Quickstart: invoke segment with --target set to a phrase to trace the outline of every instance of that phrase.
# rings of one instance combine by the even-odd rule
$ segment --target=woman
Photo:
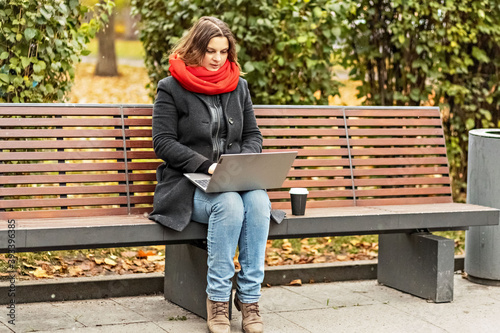
[[[157,170],[158,184],[155,191],[154,209],[149,218],[180,232],[191,221],[208,224],[207,245],[208,256],[207,293],[207,324],[210,332],[230,332],[228,309],[234,271],[233,256],[238,245],[241,270],[237,276],[237,287],[235,299],[235,307],[242,312],[244,332],[263,332],[263,323],[259,311],[260,286],[263,280],[266,242],[268,233],[271,208],[269,198],[264,190],[208,194],[195,187],[183,174],[193,172],[213,173],[220,154],[260,153],[262,149],[262,136],[256,122],[247,82],[240,77],[240,67],[237,60],[234,37],[225,23],[213,17],[202,17],[179,42],[169,57],[171,76],[160,81],[154,106],[153,123],[153,141],[155,152],[164,162]]]

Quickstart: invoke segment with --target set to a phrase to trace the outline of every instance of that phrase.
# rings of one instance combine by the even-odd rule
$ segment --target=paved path
[[[457,275],[455,277],[454,302],[437,304],[426,301],[377,284],[375,280],[310,284],[297,287],[292,286],[264,288],[261,303],[261,308],[265,322],[265,332],[272,333],[316,332],[320,333],[339,332],[464,332],[500,332],[500,287],[489,287],[472,283]],[[18,304],[16,310],[16,326],[8,325],[6,318],[6,309],[3,305],[0,319],[0,333],[15,332],[62,332],[152,333],[157,332],[186,333],[207,332],[205,321],[194,315],[166,301],[160,296],[128,297],[96,300],[44,303]],[[240,324],[241,316],[237,312],[232,319],[232,332],[241,332]]]

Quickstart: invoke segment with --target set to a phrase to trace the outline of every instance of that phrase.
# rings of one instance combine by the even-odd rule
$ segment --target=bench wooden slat
[[[0,140],[0,149],[81,149],[86,148],[90,149],[95,148],[123,148],[123,141],[119,140],[57,140],[51,139],[49,140]]]
[[[356,147],[351,150],[351,155],[355,156],[370,155],[376,156],[399,155],[446,155],[446,148],[444,147],[434,148],[436,147],[426,148],[415,147],[401,148],[358,148]]]
[[[113,205],[120,205],[127,204],[127,196],[116,196],[114,197],[90,197],[68,198],[42,199],[4,200],[0,201],[0,209],[11,208],[29,208],[52,207],[67,207],[90,206]]]
[[[131,194],[136,193],[154,192],[156,186],[155,184],[147,185],[143,184],[139,185],[130,184],[129,189]]]
[[[411,167],[404,168],[381,168],[359,169],[354,169],[353,173],[355,177],[360,176],[374,176],[372,175],[381,176],[396,175],[400,176],[405,175],[423,175],[448,174],[449,171],[447,167],[419,167],[415,168]],[[386,177],[386,181],[390,182],[389,181]]]
[[[453,203],[451,196],[433,196],[431,197],[414,197],[392,198],[386,198],[368,199],[364,199],[356,200],[356,206],[372,206],[395,205],[403,205],[424,204],[447,203]]]
[[[290,179],[285,180],[282,186],[283,188],[302,187],[314,188],[327,187],[343,187],[352,186],[352,181],[349,177],[349,179],[331,179],[325,180],[321,179],[309,180],[288,180]]]
[[[347,139],[313,139],[297,138],[295,139],[263,139],[263,147],[284,146],[347,146]]]
[[[318,119],[314,119],[304,118],[301,119],[291,118],[282,119],[278,118],[258,118],[256,123],[260,126],[288,126],[286,127],[295,126],[317,126],[321,127],[336,126],[344,127],[344,120],[339,118],[340,119],[323,119],[325,118]]]
[[[152,116],[153,111],[151,106],[147,106],[143,107],[138,107],[134,108],[126,107],[123,108],[123,112],[124,116]]]
[[[31,127],[62,126],[67,127],[113,127],[122,126],[122,122],[121,118],[105,118],[99,117],[101,118],[12,118],[2,119],[2,126],[9,127],[18,127],[20,126]]]
[[[387,165],[417,165],[448,165],[448,159],[444,156],[439,156],[437,157],[405,157],[373,158],[357,158],[352,160],[352,164],[355,166]]]
[[[120,118],[110,116],[106,118],[103,117],[87,118],[80,117],[66,118],[2,118],[2,126],[7,127],[42,127],[51,126],[74,127],[113,127],[132,126],[151,127],[151,120],[138,118],[139,119],[128,118],[123,120]]]
[[[43,210],[13,211],[4,212],[0,211],[0,219],[6,220],[7,219],[43,219],[50,218],[73,217],[77,217],[102,216],[123,215],[127,215],[128,211],[126,207],[122,207],[120,208],[104,208],[82,209],[75,209],[53,210]]]
[[[340,149],[317,149],[319,150],[311,149],[264,149],[261,151],[265,152],[269,152],[292,151],[296,151],[298,152],[297,157],[308,156],[314,157],[321,156],[348,156],[348,151],[345,147]]]
[[[161,163],[160,161],[146,161],[142,162],[128,162],[129,170],[135,170],[139,171],[148,170],[155,171],[156,169]]]
[[[22,164],[0,164],[0,172],[63,172],[96,171],[118,171],[125,170],[125,162],[100,162],[98,163],[44,163]],[[139,164],[147,164],[143,167],[148,169],[154,165],[157,167],[158,163],[136,163]]]
[[[400,138],[396,140],[392,138],[380,138],[369,138],[355,139],[351,138],[348,143],[352,146],[415,146],[432,145],[436,145],[445,146],[445,141],[441,138]]]
[[[329,198],[348,197],[352,198],[353,193],[352,190],[341,190],[335,189],[337,190],[320,190],[322,191],[315,190],[311,190],[308,195],[308,199],[321,198]],[[288,191],[268,191],[269,198],[272,200],[281,199],[289,199],[290,195],[289,195]]]
[[[124,159],[124,153],[119,151],[74,151],[70,152],[66,151],[61,152],[3,152],[0,156],[0,161],[10,161],[14,160],[19,161],[24,161],[28,160],[32,161],[39,160],[103,160]]]
[[[413,136],[429,135],[434,136],[442,136],[443,132],[440,128],[380,128],[363,129],[355,128],[353,129],[349,129],[349,135],[352,136],[406,136],[404,137]]]
[[[127,154],[127,158],[130,159],[152,159],[160,161],[156,156],[153,150],[149,151],[128,151]]]
[[[121,129],[85,129],[79,130],[71,129],[8,129],[6,130],[0,129],[0,138],[82,138],[105,137],[116,137],[121,138],[123,134]]]
[[[124,172],[119,174],[92,174],[48,175],[20,175],[0,176],[0,184],[40,184],[63,183],[80,183],[84,182],[88,183],[95,182],[113,182],[126,181],[126,176]]]
[[[67,194],[71,195],[76,194],[89,194],[112,193],[127,193],[126,185],[102,185],[98,186],[92,185],[86,186],[56,186],[34,187],[6,187],[0,188],[0,196],[31,196],[54,195],[62,195]]]
[[[133,204],[151,204],[153,196],[151,195],[136,195],[130,197],[130,203]],[[150,209],[152,210],[152,205]]]
[[[355,186],[383,186],[388,184],[389,181],[393,186],[409,185],[429,185],[438,184],[449,185],[451,181],[450,177],[418,177],[396,178],[388,178],[384,177],[382,178],[358,179],[354,179]]]
[[[135,127],[133,128],[137,127],[141,129],[152,129],[151,118],[139,117],[141,118],[124,118],[124,126]]]
[[[329,200],[307,201],[306,207],[307,209],[318,208],[342,207],[349,207],[354,206],[354,201],[347,199],[341,199],[337,200]],[[273,202],[272,205],[273,209],[278,209],[291,210],[290,202]]]
[[[44,106],[23,106],[23,107],[3,105],[0,109],[0,116],[55,116],[53,115],[67,116],[121,116],[120,108],[114,107],[106,107],[102,106],[98,107],[72,107],[68,106],[60,107],[53,107],[48,104]]]
[[[307,129],[299,128],[271,128],[261,127],[260,130],[263,136],[268,137],[274,137],[285,136],[298,137],[302,136],[313,137],[323,136],[330,137],[341,136],[345,136],[346,132],[345,129],[329,129],[319,128],[315,129],[305,128]]]
[[[134,127],[139,127],[142,129],[146,128],[149,129],[152,127],[151,120],[150,118],[125,118],[124,120],[124,124],[125,126]]]
[[[147,173],[129,173],[129,180],[132,181],[156,181],[156,173],[154,172],[149,172]]]
[[[340,156],[341,158],[336,157],[338,156],[334,156],[327,159],[309,158],[297,158],[293,163],[293,167],[328,167],[345,166],[349,166],[349,160],[344,156]]]
[[[345,168],[347,169],[329,169],[325,170],[319,169],[310,169],[292,170],[288,173],[288,177],[330,177],[343,176],[350,177],[351,173],[350,169]]]
[[[125,129],[125,135],[127,138],[132,137],[152,137],[152,130],[150,129]]]
[[[353,119],[349,118],[347,121],[347,126],[394,126],[432,126],[441,127],[442,124],[439,118],[434,119],[418,118],[413,118],[395,119],[391,118],[387,119],[382,118],[370,119]]]
[[[152,207],[131,207],[130,210],[130,214],[137,214],[142,215],[143,218],[146,218],[152,210]]]
[[[354,109],[346,108],[346,116],[363,117],[425,117],[440,118],[440,114],[438,109],[389,109],[391,110],[383,109]]]
[[[451,193],[451,187],[421,187],[417,188],[400,188],[380,189],[376,189],[372,190],[368,189],[356,189],[356,195],[359,200],[362,200],[362,197],[367,197],[390,196],[403,196],[410,195],[408,196],[419,195],[447,194]]]
[[[140,139],[142,140],[126,140],[126,144],[128,148],[153,148],[153,143],[151,138],[149,138],[149,140],[142,138]]]
[[[287,108],[281,108],[277,109],[269,108],[257,108],[257,106],[254,110],[256,117],[273,116],[284,116],[288,117],[293,116],[315,116],[338,117],[343,117],[343,110],[334,108],[330,109],[306,108],[293,109]]]

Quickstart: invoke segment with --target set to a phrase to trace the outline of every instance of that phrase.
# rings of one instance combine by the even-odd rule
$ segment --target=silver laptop
[[[259,189],[279,188],[283,183],[288,173],[297,154],[296,150],[291,152],[254,153],[250,154],[222,154],[212,176],[201,173],[185,173],[184,175],[199,188],[208,193],[232,191],[245,191]]]

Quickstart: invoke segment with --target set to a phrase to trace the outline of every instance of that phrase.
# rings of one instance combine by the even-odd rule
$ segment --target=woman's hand
[[[217,165],[217,163],[214,163],[209,167],[208,172],[209,174],[213,174]]]

